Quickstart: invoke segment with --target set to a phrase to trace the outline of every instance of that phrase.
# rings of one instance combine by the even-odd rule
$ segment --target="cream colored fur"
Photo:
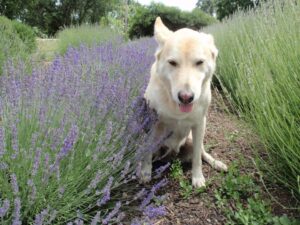
[[[159,16],[155,21],[154,30],[154,36],[159,45],[156,54],[156,58],[151,70],[151,77],[145,93],[145,97],[152,108],[156,110],[159,116],[159,121],[155,129],[154,135],[158,138],[170,132],[174,133],[164,143],[169,149],[178,153],[180,148],[187,140],[193,142],[192,169],[192,184],[196,187],[201,187],[205,185],[205,179],[202,172],[202,158],[210,164],[214,169],[226,171],[228,167],[223,163],[215,159],[204,150],[203,140],[205,132],[206,122],[206,116],[211,99],[211,92],[210,88],[212,76],[215,70],[218,51],[215,46],[213,37],[208,34],[202,33],[186,28],[171,32],[163,23]],[[151,178],[152,162],[153,154],[147,154],[142,161],[141,182],[148,182]],[[188,112],[182,112],[179,106],[181,103],[177,96],[179,92],[193,93],[192,110]]]

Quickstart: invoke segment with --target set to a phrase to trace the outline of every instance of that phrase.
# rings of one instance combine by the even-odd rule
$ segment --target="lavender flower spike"
[[[3,202],[2,208],[1,206],[0,209],[0,218],[3,218],[6,214],[9,209],[10,205],[10,201],[7,199],[6,198]]]
[[[109,223],[114,216],[118,213],[121,206],[121,202],[117,202],[113,210],[107,215],[105,219],[102,220],[102,223],[105,224],[105,225]]]
[[[14,194],[17,195],[19,194],[19,189],[17,181],[17,178],[15,174],[14,173],[10,175],[11,179],[11,183],[13,191]]]
[[[150,204],[150,205],[146,207],[143,213],[146,216],[150,219],[152,219],[157,218],[157,217],[166,215],[166,211],[164,206],[160,206],[156,207],[152,204]]]
[[[22,224],[21,219],[21,201],[19,197],[17,197],[14,201],[15,208],[13,214],[13,218],[12,225],[20,225]]]
[[[107,203],[110,199],[110,190],[112,185],[113,179],[113,177],[110,177],[106,185],[102,191],[103,194],[102,199],[101,199],[97,201],[97,206],[101,206]]]

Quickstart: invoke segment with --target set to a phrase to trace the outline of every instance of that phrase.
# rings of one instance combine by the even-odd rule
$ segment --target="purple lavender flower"
[[[10,201],[7,199],[6,198],[3,202],[2,206],[0,208],[0,218],[3,218],[5,216],[9,209],[10,205]]]
[[[1,162],[0,163],[0,170],[4,170],[8,169],[8,167],[7,163]]]
[[[141,189],[134,197],[134,200],[136,200],[140,199],[147,194],[147,192],[145,188]]]
[[[121,202],[117,202],[114,208],[102,221],[103,224],[108,224],[112,219],[119,211],[121,206]]]
[[[168,163],[165,163],[167,164],[161,166],[155,170],[155,176],[152,178],[156,179],[160,178],[164,172],[164,171],[168,169],[170,165],[169,161]]]
[[[95,189],[100,181],[101,179],[102,172],[100,170],[98,171],[97,172],[95,177],[88,186],[88,189],[91,190]]]
[[[158,217],[166,215],[166,211],[164,206],[155,206],[152,204],[151,204],[147,206],[143,212],[144,215],[146,216],[151,220],[155,218],[159,218]]]
[[[21,219],[21,201],[19,197],[17,197],[14,201],[14,205],[15,209],[14,207],[13,218],[12,225],[20,225],[22,224]]]
[[[59,158],[61,158],[67,155],[75,143],[78,133],[78,127],[76,125],[72,125],[72,126],[67,137],[65,138],[63,147],[62,148],[58,155]]]
[[[60,161],[67,155],[72,148],[76,141],[76,140],[78,133],[78,127],[75,125],[73,125],[70,130],[66,138],[65,138],[63,146],[58,154],[57,154],[55,162],[50,167],[50,172],[51,174],[54,170],[59,171],[59,169],[58,169]],[[59,175],[58,178],[57,176],[58,180],[59,180]]]
[[[121,178],[125,179],[125,176],[128,174],[130,165],[131,165],[130,161],[127,161],[124,168],[121,173]]]
[[[106,143],[109,143],[111,141],[113,130],[113,126],[111,125],[113,125],[111,121],[108,121],[106,125]]]
[[[149,192],[147,196],[142,202],[140,206],[141,211],[142,210],[148,205],[155,195],[155,194],[160,188],[164,186],[168,183],[167,180],[168,179],[163,179],[160,181],[152,187],[150,192]]]
[[[31,188],[31,194],[29,196],[29,203],[32,204],[33,204],[36,197],[37,192],[36,187],[32,179],[30,179],[27,181],[27,185]]]
[[[17,154],[18,156],[19,149],[18,132],[17,128],[16,123],[14,123],[11,128],[12,130],[12,148],[14,152],[15,153],[11,156],[12,158],[12,159],[16,158]]]
[[[113,177],[110,177],[106,185],[103,189],[102,191],[103,195],[101,200],[100,198],[97,202],[97,206],[101,206],[107,203],[110,199],[110,190],[112,185],[113,179]]]
[[[18,195],[19,193],[19,189],[16,175],[13,173],[13,175],[12,173],[10,177],[11,179],[11,183],[14,195]]]
[[[100,212],[97,212],[93,219],[92,218],[91,225],[97,225],[98,223],[99,221],[100,223]]]
[[[5,153],[5,132],[1,124],[0,125],[0,159]],[[1,122],[1,113],[0,115],[0,124]]]
[[[65,56],[59,56],[47,67],[33,66],[33,72],[29,77],[23,66],[13,67],[13,63],[9,64],[4,75],[0,77],[1,94],[0,107],[2,122],[0,126],[0,159],[6,147],[13,147],[12,158],[5,158],[11,162],[1,161],[0,166],[13,172],[9,180],[14,194],[14,209],[11,217],[17,225],[21,223],[23,210],[28,215],[33,215],[32,210],[43,210],[32,206],[36,202],[37,189],[47,187],[38,193],[41,199],[45,198],[44,194],[60,191],[56,197],[57,207],[66,204],[73,208],[77,207],[78,201],[65,201],[63,190],[68,187],[68,193],[74,193],[77,187],[89,189],[95,189],[107,179],[108,174],[112,175],[102,189],[89,193],[84,209],[80,208],[83,214],[75,221],[71,218],[63,218],[77,224],[83,224],[83,218],[90,218],[84,214],[96,204],[104,208],[109,205],[114,189],[113,181],[124,183],[132,179],[132,171],[136,166],[137,162],[133,156],[138,148],[142,151],[153,145],[152,141],[147,138],[155,121],[155,114],[142,98],[134,107],[131,103],[138,95],[143,96],[150,67],[153,60],[154,42],[148,39],[141,42],[125,43],[118,43],[118,47],[110,42],[90,49],[81,45],[80,49],[70,48]],[[110,223],[112,221],[118,223],[122,221],[124,213],[119,210],[119,202],[114,209],[103,218],[102,214],[95,215],[94,221]],[[45,209],[33,218],[23,218],[36,224],[51,223],[51,211],[48,207],[47,215]],[[14,157],[18,159],[18,163],[28,171],[21,179],[27,181],[27,186],[15,177],[17,162],[13,162]],[[104,163],[107,158],[111,158],[111,164],[104,168],[98,166]],[[144,189],[135,195],[138,199],[144,197],[147,193]],[[4,137],[7,133],[11,135],[10,143],[5,144]],[[65,216],[55,212],[53,217],[59,221]],[[28,193],[28,197],[21,202],[20,196]],[[77,179],[65,179],[79,175],[79,171],[83,173]],[[7,206],[3,203],[1,210],[3,214]],[[99,171],[94,175],[90,172]],[[150,192],[155,194],[155,189]],[[13,211],[8,208],[8,212]]]
[[[45,217],[48,215],[48,209],[43,209],[41,213],[36,215],[34,223],[34,225],[43,225]]]
[[[39,166],[41,155],[41,149],[39,148],[37,148],[36,153],[34,159],[34,161],[32,171],[32,176],[35,176],[37,172]]]

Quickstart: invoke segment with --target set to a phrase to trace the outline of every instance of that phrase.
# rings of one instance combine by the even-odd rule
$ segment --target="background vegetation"
[[[113,0],[109,1],[99,0],[91,0],[87,1],[75,0],[62,0],[58,1],[48,0],[25,1],[21,0],[2,0],[0,6],[0,15],[4,15],[10,19],[17,19],[33,27],[37,28],[48,35],[53,36],[59,29],[73,25],[85,23],[98,23],[101,17],[105,15],[109,11],[117,4],[121,4],[122,0]]]
[[[111,29],[107,27],[102,27],[98,25],[82,25],[80,26],[76,26],[70,27],[61,31],[57,34],[58,41],[57,42],[58,51],[60,54],[64,54],[70,46],[71,47],[78,47],[83,44],[90,47],[110,40],[111,41],[114,39],[119,39],[121,38],[116,31]]]
[[[299,17],[300,5],[291,0],[283,2],[278,0],[267,3],[260,8],[246,13],[240,12],[230,19],[204,30],[214,35],[220,52],[218,63],[217,75],[235,107],[256,129],[266,148],[266,153],[257,148],[258,153],[263,155],[259,164],[261,169],[265,169],[273,175],[273,179],[290,188],[296,195],[300,196],[300,138],[299,134],[300,124],[300,112],[299,108],[300,102],[300,81],[299,77],[300,71],[299,55],[300,51],[300,24]]]
[[[202,11],[198,9],[194,9],[192,12],[188,12],[182,11],[177,8],[173,7],[168,7],[161,4],[156,4],[152,3],[149,7],[141,7],[137,8],[135,15],[131,18],[130,25],[128,32],[129,38],[137,38],[143,36],[153,36],[153,25],[155,20],[157,16],[160,16],[165,24],[172,30],[176,30],[185,27],[189,27],[198,30],[203,27],[216,22],[216,19],[215,19]]]
[[[215,16],[220,20],[221,20],[232,15],[233,14],[238,10],[247,10],[249,9],[258,7],[264,0],[198,0],[196,4],[198,8],[199,8],[205,12],[213,16]]]
[[[0,55],[0,73],[2,72],[2,68],[6,60],[16,58],[24,60],[29,55],[35,50],[36,46],[35,34],[32,28],[24,24],[17,21],[12,21],[0,15],[0,50],[1,48]]]

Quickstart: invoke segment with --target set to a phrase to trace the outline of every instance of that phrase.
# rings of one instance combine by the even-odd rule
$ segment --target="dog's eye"
[[[203,60],[199,60],[197,61],[196,62],[196,66],[198,66],[202,65],[204,61]]]
[[[173,60],[169,60],[168,62],[171,66],[176,67],[178,66],[178,63],[177,62]]]

